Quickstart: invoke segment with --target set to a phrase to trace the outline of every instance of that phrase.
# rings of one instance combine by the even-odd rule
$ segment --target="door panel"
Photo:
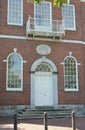
[[[35,106],[53,106],[53,85],[52,78],[52,74],[49,73],[48,75],[45,71],[43,74],[38,73],[40,74],[37,73],[37,75],[35,75]]]

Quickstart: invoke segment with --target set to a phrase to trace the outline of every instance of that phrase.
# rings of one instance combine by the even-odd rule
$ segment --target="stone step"
[[[71,109],[22,109],[24,110],[20,111],[17,113],[18,119],[23,119],[27,118],[25,119],[30,118],[43,118],[44,114],[44,112],[48,112],[47,113],[48,118],[56,118],[67,117],[71,117]]]
[[[56,114],[67,114],[71,113],[71,110],[67,111],[63,110],[65,111],[56,111],[58,110],[54,111],[53,110],[49,111],[45,110],[46,111],[42,111],[38,110],[40,111],[36,110],[38,111],[34,110],[36,111],[31,110],[33,111],[27,110],[29,111],[23,111],[25,112],[21,111],[17,113],[22,115],[23,113],[25,115],[30,114],[28,115],[35,114],[44,114],[42,113],[47,112],[49,114],[47,115]]]
[[[64,108],[60,109],[62,108],[56,109],[44,109],[46,108],[42,109],[30,109],[24,108],[26,109],[18,110],[19,111],[13,110],[0,110],[0,117],[8,117],[6,118],[11,117],[13,118],[15,114],[17,114],[17,118],[20,119],[37,119],[45,117],[44,116],[44,112],[47,112],[47,117],[50,118],[64,118],[71,117],[71,114],[73,110],[72,109]],[[85,114],[84,114],[80,112],[75,112],[77,118],[78,117],[85,117]]]
[[[44,118],[44,115],[40,114],[32,114],[30,115],[18,115],[18,117],[16,118],[21,119],[40,119]],[[66,115],[68,114],[65,114],[61,115],[47,115],[47,118],[65,118],[69,117],[70,119],[71,115],[72,114]]]

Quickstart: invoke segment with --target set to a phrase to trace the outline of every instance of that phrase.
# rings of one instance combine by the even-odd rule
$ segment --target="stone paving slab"
[[[29,119],[27,120],[20,120],[16,121],[18,122],[18,129],[16,130],[44,130],[44,126],[43,123],[44,125],[43,121],[44,123],[43,119]],[[48,119],[47,123],[48,125],[48,130],[73,130],[72,127],[71,118],[56,119],[55,118],[53,119]],[[0,118],[0,130],[14,130],[14,124],[13,126],[14,121],[11,117],[10,119],[4,118]],[[85,118],[76,118],[76,130],[85,130]]]

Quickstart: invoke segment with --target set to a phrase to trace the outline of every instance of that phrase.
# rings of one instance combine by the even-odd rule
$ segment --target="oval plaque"
[[[51,53],[51,48],[47,45],[42,44],[42,45],[37,46],[36,50],[39,54],[43,55],[47,55]]]

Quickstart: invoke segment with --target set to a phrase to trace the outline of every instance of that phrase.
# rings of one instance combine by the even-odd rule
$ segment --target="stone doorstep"
[[[17,117],[22,119],[29,118],[43,118],[44,114],[44,112],[48,112],[47,113],[48,118],[53,118],[53,117],[57,118],[61,117],[59,118],[64,117],[70,116],[69,117],[71,116],[71,109],[64,109],[66,108],[60,109],[49,109],[45,108],[47,109],[22,109],[22,111],[20,111],[16,114],[19,116]]]

